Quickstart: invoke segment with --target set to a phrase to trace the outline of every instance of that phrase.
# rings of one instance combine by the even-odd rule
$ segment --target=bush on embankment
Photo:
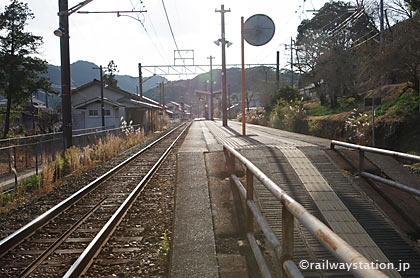
[[[269,117],[269,125],[275,128],[331,139],[341,140],[358,144],[370,145],[372,140],[372,113],[369,107],[364,107],[363,102],[357,102],[352,99],[342,99],[343,106],[333,112],[339,113],[317,116],[330,109],[325,109],[311,100],[310,107],[300,99],[296,98],[289,100],[280,97],[271,110]],[[382,97],[382,105],[375,109],[375,145],[378,147],[413,153],[420,153],[420,126],[419,97],[416,91],[410,88],[406,84],[385,86],[375,91],[368,92],[365,97]]]

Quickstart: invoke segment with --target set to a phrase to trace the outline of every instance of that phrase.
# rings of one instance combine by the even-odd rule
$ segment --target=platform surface
[[[171,267],[173,277],[217,277],[217,263],[212,257],[214,246],[214,238],[211,234],[211,213],[206,190],[208,182],[206,179],[203,152],[221,151],[223,144],[233,147],[258,167],[271,179],[315,216],[327,225],[342,238],[372,262],[381,263],[392,263],[397,267],[402,263],[410,263],[410,269],[400,273],[394,269],[382,270],[390,277],[419,277],[420,269],[420,253],[400,233],[396,227],[368,197],[362,193],[324,151],[330,147],[330,140],[283,131],[259,126],[247,125],[247,136],[241,136],[242,129],[241,123],[229,122],[229,127],[222,127],[219,121],[195,121],[192,126],[178,156],[178,176],[173,261],[182,264],[182,253],[193,252],[196,261],[191,262],[184,258],[184,270]],[[309,232],[302,224],[295,222],[294,243],[295,241],[294,260],[297,264],[302,260],[317,263],[328,261],[338,262]],[[261,211],[280,240],[282,231],[281,214],[281,205],[261,183],[255,182],[255,192]],[[302,271],[305,277],[354,277],[351,273],[341,270],[331,270],[307,269]],[[177,251],[178,246],[184,246],[182,242],[191,242],[191,247],[187,245]],[[180,209],[186,209],[184,216],[178,215]],[[194,244],[198,244],[203,255],[198,252]],[[183,224],[187,225],[182,228],[176,227]]]

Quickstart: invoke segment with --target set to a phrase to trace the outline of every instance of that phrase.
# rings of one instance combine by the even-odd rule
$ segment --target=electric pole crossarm
[[[144,13],[148,11],[146,10],[137,10],[139,11],[132,10],[134,11],[79,11],[76,13],[83,14],[114,14],[131,13]]]
[[[60,16],[65,15],[69,16],[80,9],[88,4],[94,0],[87,0],[85,1],[84,1],[67,10],[59,11],[58,15]]]

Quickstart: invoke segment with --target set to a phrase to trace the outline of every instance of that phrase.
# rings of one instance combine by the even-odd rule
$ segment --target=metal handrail
[[[394,187],[401,190],[420,197],[420,190],[400,183],[392,180],[387,179],[377,175],[364,171],[364,166],[365,152],[375,153],[377,154],[394,157],[396,158],[405,159],[416,162],[420,162],[420,156],[413,155],[399,152],[392,151],[384,149],[370,147],[353,144],[339,141],[331,140],[331,149],[335,150],[335,146],[339,146],[357,150],[359,151],[359,167],[358,172],[360,176],[378,181],[383,183]]]
[[[250,213],[246,213],[248,230],[247,235],[250,238],[249,234],[253,234],[253,216],[256,219],[264,234],[273,246],[278,261],[279,261],[283,277],[290,275],[289,277],[303,277],[302,275],[292,260],[293,254],[293,239],[294,219],[299,220],[324,247],[342,263],[348,263],[352,265],[368,265],[372,263],[341,238],[317,218],[310,213],[299,203],[291,197],[251,162],[230,146],[224,145],[224,150],[227,161],[231,179],[239,188],[242,195],[246,197],[246,202]],[[282,211],[282,234],[281,247],[278,239],[274,240],[275,235],[264,218],[259,216],[261,214],[255,204],[253,197],[253,178],[255,177],[283,204]],[[389,277],[377,269],[369,268],[365,269],[352,267],[350,271],[357,277]],[[247,179],[246,190],[235,174],[235,159],[241,162],[247,168]],[[263,276],[271,278],[271,274]]]
[[[361,151],[374,153],[389,156],[405,159],[417,162],[420,162],[420,156],[413,155],[394,151],[383,149],[365,146],[353,144],[345,142],[333,140],[331,142],[331,147],[333,150],[335,145],[344,147],[354,149]]]

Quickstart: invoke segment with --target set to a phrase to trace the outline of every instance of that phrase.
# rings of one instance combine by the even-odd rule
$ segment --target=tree
[[[0,14],[0,34],[1,38],[0,45],[0,61],[2,66],[0,69],[0,90],[5,96],[7,100],[5,122],[4,124],[3,137],[6,138],[10,127],[10,118],[11,108],[22,104],[30,98],[31,98],[33,93],[40,89],[46,90],[50,90],[50,84],[46,79],[38,74],[47,72],[47,63],[39,58],[32,56],[38,53],[37,49],[42,43],[42,38],[24,30],[28,20],[33,19],[34,16],[29,9],[27,4],[22,3],[17,0],[12,0],[11,4],[5,7],[4,12]]]
[[[115,73],[118,72],[117,67],[117,66],[113,60],[111,60],[108,64],[107,69],[106,67],[104,71],[105,73],[103,77],[104,84],[105,84],[109,86],[117,86],[117,81],[115,78]]]
[[[392,35],[392,39],[385,45],[382,55],[378,55],[372,62],[374,66],[372,67],[379,69],[386,74],[389,79],[391,79],[396,75],[402,75],[407,80],[411,82],[413,88],[417,91],[419,91],[420,82],[419,78],[420,70],[420,30],[419,15],[398,24],[393,27],[395,31]]]
[[[405,2],[407,2],[413,11],[419,12],[420,10],[420,0],[405,0]]]
[[[331,106],[334,108],[336,104],[336,97],[340,95],[354,94],[355,90],[355,85],[353,76],[357,76],[357,67],[355,66],[357,58],[351,48],[358,44],[376,30],[369,15],[365,13],[363,6],[363,2],[359,2],[356,10],[350,3],[339,1],[331,1],[326,3],[312,19],[302,21],[298,28],[298,34],[296,41],[297,54],[300,62],[298,66],[300,71],[305,73],[305,79],[307,83],[312,82],[318,90],[321,99],[323,99],[324,92],[330,96],[331,102]]]

